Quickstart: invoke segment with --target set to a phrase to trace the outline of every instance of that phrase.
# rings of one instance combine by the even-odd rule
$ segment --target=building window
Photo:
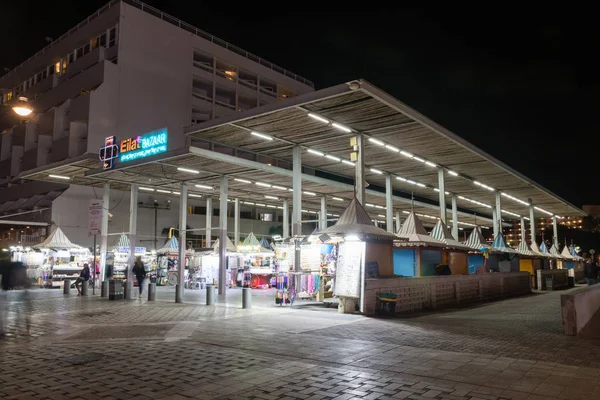
[[[261,213],[259,214],[259,218],[261,221],[265,221],[272,222],[273,220],[273,214],[271,213]]]
[[[67,67],[68,63],[68,59],[67,58],[63,58],[65,59],[62,59],[62,66],[61,71],[62,73],[66,72]]]
[[[102,34],[99,38],[99,45],[105,47],[106,45],[106,34]]]
[[[13,93],[12,92],[8,92],[6,95],[6,101],[10,101],[12,99],[13,95]]]
[[[84,48],[82,47],[78,49],[76,53],[76,57],[77,59],[81,58],[84,54]]]
[[[251,219],[252,217],[252,212],[248,211],[240,211],[240,218],[247,219]]]
[[[42,70],[42,79],[46,79],[48,75],[48,72],[46,68],[43,72]]]
[[[116,28],[112,28],[109,32],[109,43],[108,47],[111,47],[115,45],[116,39]]]
[[[74,62],[75,58],[75,52],[71,52],[68,56],[68,64],[70,64]]]
[[[83,53],[84,55],[90,52],[90,45],[89,43],[87,44],[83,47]]]
[[[92,38],[91,45],[91,49],[94,49],[98,47],[99,39],[97,38],[93,39]]]

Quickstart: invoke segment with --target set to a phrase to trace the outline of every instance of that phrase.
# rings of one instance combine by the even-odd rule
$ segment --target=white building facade
[[[35,112],[25,121],[18,119],[8,107],[0,107],[0,182],[11,185],[0,190],[0,201],[22,202],[16,177],[26,171],[97,154],[106,137],[126,138],[165,128],[168,133],[168,151],[186,146],[184,127],[314,91],[312,82],[136,0],[123,0],[110,2],[29,59],[0,78],[0,102],[10,104],[21,96],[25,96]],[[60,196],[52,203],[56,210],[65,209],[61,203],[66,196]]]

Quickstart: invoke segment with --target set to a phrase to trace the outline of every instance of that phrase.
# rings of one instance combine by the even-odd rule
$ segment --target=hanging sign
[[[146,248],[144,247],[137,247],[137,245],[134,249],[134,254],[145,254],[146,252]],[[129,253],[130,249],[130,247],[126,246],[124,247],[120,247],[118,248],[118,252],[123,253]]]
[[[88,220],[88,235],[90,236],[94,235],[101,234],[103,202],[104,200],[92,199],[89,201]]]
[[[121,162],[125,162],[140,159],[162,153],[167,151],[168,136],[166,127],[165,128],[134,138],[129,138],[121,141],[119,147],[119,158]]]

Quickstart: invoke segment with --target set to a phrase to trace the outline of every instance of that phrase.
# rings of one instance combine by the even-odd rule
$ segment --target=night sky
[[[331,3],[285,2],[274,7],[255,2],[239,5],[235,2],[149,1],[147,3],[313,81],[317,89],[359,78],[366,79],[576,205],[600,203],[598,147],[598,127],[594,120],[600,105],[597,55],[600,37],[592,12],[579,9],[577,14],[561,9],[526,10],[522,8],[499,9],[417,8],[388,7],[352,9],[352,2],[340,3],[335,12]],[[2,5],[3,23],[0,28],[0,67],[14,67],[45,45],[45,36],[56,38],[103,5],[106,1],[88,0],[84,2],[36,2],[36,8],[27,2],[10,2],[14,5]]]

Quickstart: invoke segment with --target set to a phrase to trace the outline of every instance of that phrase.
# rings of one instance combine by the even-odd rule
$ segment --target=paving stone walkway
[[[257,293],[255,308],[242,310],[234,293],[227,302],[208,307],[203,304],[202,293],[187,293],[185,305],[169,302],[170,292],[159,293],[157,302],[138,300],[113,302],[97,297],[65,296],[55,291],[31,291],[32,301],[30,307],[22,302],[17,292],[7,293],[8,337],[0,342],[0,399],[288,399],[385,400],[396,399],[493,400],[516,399],[600,399],[600,343],[562,336],[560,321],[560,292],[533,295],[469,308],[407,318],[381,319],[339,314],[332,309],[275,307],[266,292]],[[25,312],[31,316],[33,334],[26,337],[23,316]]]

